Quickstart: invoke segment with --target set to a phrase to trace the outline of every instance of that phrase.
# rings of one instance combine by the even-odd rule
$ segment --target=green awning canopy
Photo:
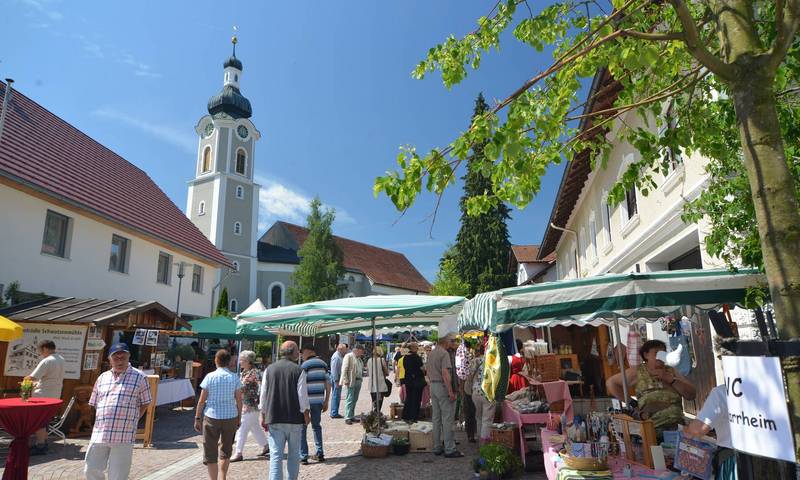
[[[347,298],[286,306],[238,316],[237,332],[244,333],[258,331],[289,331],[304,335],[311,336],[350,332],[372,328],[373,320],[376,329],[389,328],[409,328],[436,325],[444,318],[457,316],[465,299],[461,297],[448,296],[403,295],[370,296]]]
[[[190,321],[192,331],[200,338],[213,338],[237,340],[243,339],[254,340],[273,340],[277,337],[272,333],[263,330],[250,332],[243,335],[237,334],[236,327],[237,325],[234,319],[224,316],[217,316]]]
[[[726,270],[681,270],[647,273],[613,274],[510,288],[482,294],[466,302],[459,318],[460,330],[481,330],[502,331],[515,326],[591,325],[610,324],[615,317],[624,323],[640,318],[654,320],[664,315],[675,312],[688,305],[704,309],[716,308],[722,304],[742,304],[748,288],[765,285],[765,277],[756,270],[741,270],[737,272]]]

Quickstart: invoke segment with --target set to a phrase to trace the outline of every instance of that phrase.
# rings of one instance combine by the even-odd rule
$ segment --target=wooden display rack
[[[616,414],[611,417],[614,419],[615,431],[619,426],[623,427],[617,433],[621,434],[624,440],[625,456],[629,461],[640,464],[648,468],[653,469],[654,467],[652,455],[650,446],[658,446],[655,429],[651,420],[636,420],[627,415],[621,414]],[[641,448],[642,451],[638,454],[634,451],[633,446],[632,436],[637,436],[642,439]]]
[[[152,447],[153,426],[155,417],[156,402],[159,382],[160,379],[158,375],[148,375],[147,378],[150,388],[151,394],[151,401],[145,413],[144,429],[138,429],[136,435],[135,440],[143,440],[143,447],[147,448]]]

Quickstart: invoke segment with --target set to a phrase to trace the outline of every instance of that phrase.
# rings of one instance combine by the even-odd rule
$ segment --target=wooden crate
[[[404,406],[401,404],[392,404],[391,406],[390,404],[389,417],[391,419],[400,419],[402,418]]]
[[[519,441],[519,434],[517,428],[509,429],[497,429],[492,427],[490,431],[491,442],[498,443],[516,451],[517,447],[516,443]]]
[[[544,382],[558,381],[560,372],[559,361],[559,356],[554,354],[547,354],[545,355],[536,355],[535,362],[536,368],[541,376],[541,381]]]
[[[426,433],[410,431],[409,434],[409,438],[410,452],[433,452],[433,433],[431,432]]]
[[[617,414],[612,416],[617,424],[622,423],[622,434],[625,445],[625,455],[628,460],[642,465],[652,469],[654,466],[650,447],[658,445],[655,429],[651,420],[636,420],[627,415]],[[633,449],[634,443],[631,438],[635,436],[640,437],[642,441],[640,449]]]

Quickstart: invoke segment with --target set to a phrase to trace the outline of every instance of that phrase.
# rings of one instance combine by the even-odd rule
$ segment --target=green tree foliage
[[[227,288],[223,288],[214,314],[216,316],[229,316],[229,311],[228,307],[229,305]]]
[[[314,198],[310,204],[311,210],[307,218],[308,236],[298,253],[301,261],[292,275],[292,284],[288,290],[292,303],[302,303],[339,298],[345,287],[340,282],[345,273],[343,262],[343,253],[336,242],[332,233],[332,227],[335,217],[335,211],[329,208],[323,211],[322,204],[319,198]]]
[[[510,219],[509,208],[502,202],[495,202],[477,214],[470,215],[468,206],[471,198],[492,194],[494,187],[489,172],[485,169],[488,141],[485,140],[472,144],[464,178],[464,193],[460,201],[461,217],[461,225],[457,235],[453,258],[459,277],[465,281],[469,288],[468,296],[473,297],[476,293],[512,286],[512,277],[508,271],[508,263],[510,248],[509,235],[506,221]],[[484,115],[489,111],[489,107],[481,93],[475,101],[473,120]]]
[[[446,250],[439,263],[439,270],[432,285],[431,292],[432,295],[452,296],[469,296],[469,286],[458,274],[456,264],[454,247],[451,246]]]
[[[626,141],[639,151],[638,159],[630,165],[608,196],[612,204],[623,200],[625,190],[635,185],[645,195],[655,188],[657,179],[671,168],[667,151],[680,152],[687,162],[700,155],[707,159],[712,176],[723,171],[730,175],[730,185],[718,176],[711,183],[747,204],[721,205],[729,196],[718,191],[701,198],[687,213],[687,218],[730,214],[730,218],[712,218],[718,232],[711,240],[711,250],[734,261],[741,255],[745,262],[763,262],[771,297],[784,338],[800,336],[800,212],[798,208],[798,141],[794,135],[800,79],[800,42],[795,41],[800,18],[800,0],[757,2],[738,0],[620,0],[602,1],[562,0],[534,12],[527,1],[501,0],[473,31],[460,38],[452,35],[432,49],[412,74],[419,79],[438,69],[448,89],[466,77],[468,68],[478,69],[483,55],[499,47],[502,32],[511,29],[515,38],[541,52],[547,47],[554,57],[552,63],[472,122],[471,127],[448,145],[420,155],[413,146],[403,147],[397,159],[400,170],[376,179],[375,192],[384,192],[401,211],[409,208],[423,188],[438,195],[454,182],[455,171],[469,158],[472,145],[485,144],[484,157],[476,167],[492,180],[493,189],[474,195],[465,202],[470,213],[480,214],[503,202],[524,208],[540,189],[542,176],[550,165],[586,152],[595,166],[606,166],[613,144]],[[608,95],[608,88],[585,100],[582,88],[597,73],[610,75],[621,87],[612,105],[594,109],[595,100]],[[724,228],[740,223],[741,229],[725,235]]]

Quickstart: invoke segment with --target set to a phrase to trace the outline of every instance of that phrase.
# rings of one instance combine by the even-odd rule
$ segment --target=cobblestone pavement
[[[460,459],[448,459],[427,453],[413,453],[402,457],[392,456],[382,459],[365,459],[358,454],[363,428],[357,424],[348,426],[341,420],[332,420],[326,412],[322,422],[326,460],[323,464],[311,461],[309,466],[301,466],[299,478],[305,480],[340,479],[411,479],[418,480],[473,479],[470,463],[477,454],[477,447],[467,442],[463,432],[456,432],[458,447],[466,456]],[[134,450],[133,465],[130,478],[134,480],[201,479],[207,478],[206,467],[202,465],[201,438],[192,428],[193,411],[186,409],[171,409],[159,406],[154,431],[154,447],[147,449],[137,446]],[[83,479],[83,461],[88,440],[68,439],[66,447],[60,443],[52,444],[49,455],[30,458],[29,480]],[[244,453],[245,461],[232,464],[227,478],[239,480],[267,480],[269,461],[255,456],[260,449],[250,437]],[[358,402],[357,412],[367,412],[370,407],[370,398],[365,385]],[[387,414],[390,402],[397,401],[397,389],[393,389],[393,395],[384,401],[383,412]],[[0,463],[4,463],[8,445],[0,447]],[[520,478],[544,479],[543,475],[528,475]],[[313,453],[313,435],[309,430],[308,435],[310,447]]]

